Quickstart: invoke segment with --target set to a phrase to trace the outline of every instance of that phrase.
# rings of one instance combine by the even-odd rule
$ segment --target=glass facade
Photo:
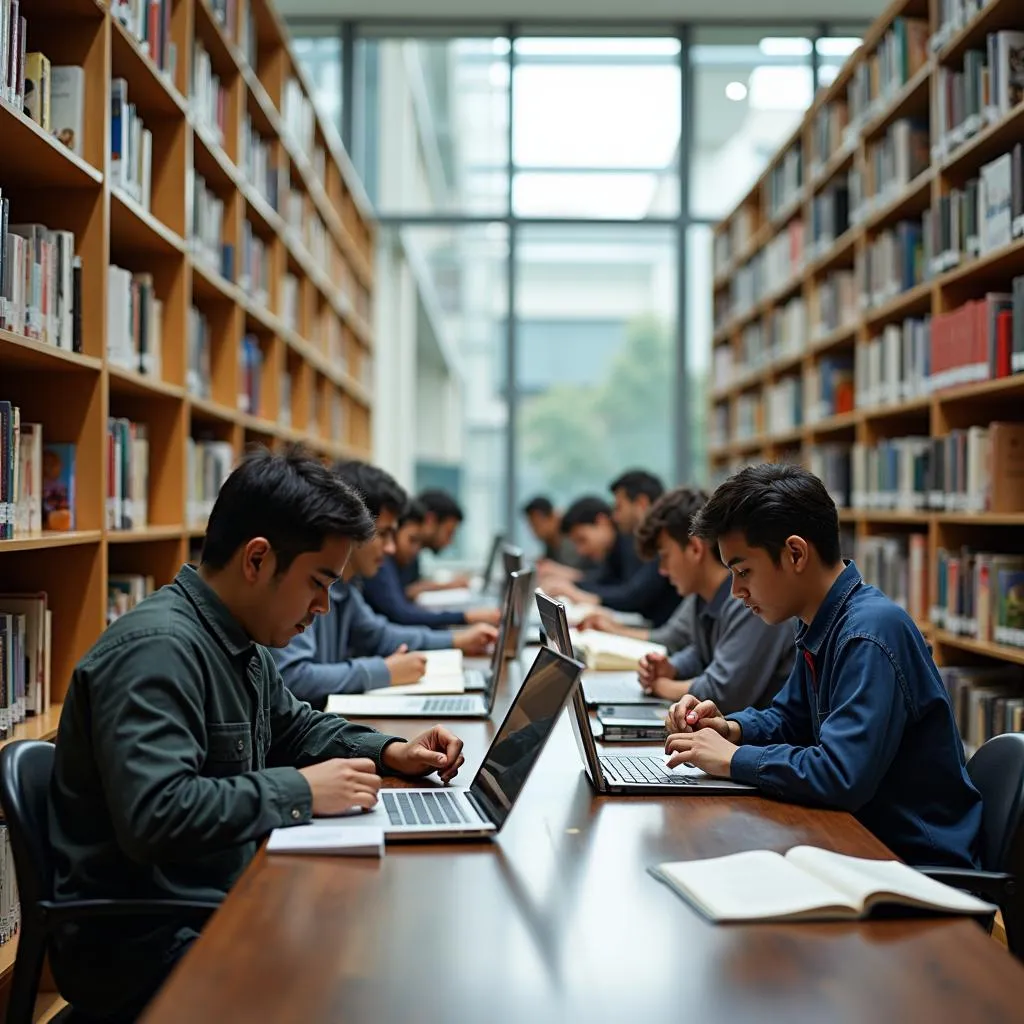
[[[378,359],[375,442],[380,460],[410,486],[449,485],[467,509],[467,528],[450,555],[473,565],[483,557],[494,529],[505,526],[525,540],[518,506],[540,492],[563,504],[584,492],[604,494],[614,474],[636,464],[655,470],[669,483],[705,480],[704,399],[711,339],[711,225],[740,199],[813,100],[814,82],[828,83],[860,37],[857,25],[690,25],[657,34],[579,25],[562,34],[499,25],[470,32],[404,31],[400,25],[297,22],[290,28],[327,112],[339,125],[381,224],[376,290]]]

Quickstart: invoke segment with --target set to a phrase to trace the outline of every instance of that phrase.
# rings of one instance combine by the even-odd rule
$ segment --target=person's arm
[[[744,728],[744,743],[733,756],[730,774],[738,781],[754,784],[768,793],[789,800],[820,804],[854,812],[871,800],[897,752],[908,717],[903,688],[892,660],[874,640],[857,636],[847,641],[835,657],[837,676],[832,687],[832,709],[821,725],[818,743],[803,745],[779,744],[764,746],[751,745]]]
[[[152,864],[197,860],[241,843],[259,839],[274,828],[310,820],[312,801],[311,788],[295,767],[282,765],[232,774],[222,778],[204,776],[199,773],[218,754],[214,739],[231,744],[234,767],[245,760],[244,748],[239,755],[234,744],[248,744],[250,760],[253,752],[250,726],[225,735],[210,736],[206,719],[207,685],[193,650],[177,637],[146,635],[129,639],[104,655],[102,663],[83,670],[90,675],[88,714],[99,777],[119,846],[135,861]]]
[[[664,594],[665,582],[654,563],[646,563],[626,580],[620,583],[601,583],[585,579],[576,584],[579,589],[597,597],[602,605],[618,611],[644,613],[661,600]]]
[[[691,644],[693,640],[692,619],[692,607],[695,599],[692,595],[683,598],[669,619],[661,626],[650,629],[647,636],[642,638],[666,647],[671,654],[682,650]]]
[[[434,611],[423,607],[410,600],[403,591],[396,566],[390,559],[386,559],[376,575],[364,581],[363,594],[367,603],[374,611],[395,625],[419,626],[434,629],[442,629],[467,625],[466,613],[459,611]]]
[[[785,655],[795,647],[795,636],[791,624],[772,626],[747,610],[740,602],[731,599],[721,612],[724,620],[709,663],[692,675],[688,691],[701,700],[711,700],[726,714],[752,707],[761,700]],[[680,678],[687,678],[686,674],[679,672]]]
[[[411,651],[421,651],[445,649],[455,647],[455,639],[451,630],[434,630],[423,627],[394,625],[383,616],[373,612],[358,589],[353,587],[350,597],[351,607],[351,626],[349,640],[350,649],[345,652],[338,652],[339,656],[374,657],[388,657],[404,644]]]
[[[762,710],[748,709],[729,715],[727,720],[738,725],[743,743],[758,746],[778,743],[796,745],[813,744],[812,711],[806,691],[805,666],[803,658],[799,656],[795,659],[787,681],[768,707]]]

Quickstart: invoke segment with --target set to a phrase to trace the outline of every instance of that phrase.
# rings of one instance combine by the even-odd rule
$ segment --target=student
[[[113,623],[77,664],[62,710],[50,791],[49,832],[56,900],[221,899],[237,880],[270,830],[376,803],[383,772],[419,777],[435,771],[449,781],[462,765],[461,741],[438,725],[408,741],[310,709],[287,692],[266,648],[285,644],[327,610],[327,588],[343,571],[353,546],[372,536],[373,522],[359,498],[317,460],[296,450],[277,455],[262,451],[248,455],[225,481],[211,513],[198,569],[185,564],[173,581]],[[79,1013],[106,1020],[133,1021],[198,935],[189,919],[122,914],[61,926],[48,947],[59,991]]]
[[[539,581],[539,586],[553,597],[562,597],[579,604],[600,604],[618,611],[639,613],[656,627],[666,623],[679,603],[679,597],[667,580],[660,576],[655,563],[645,563],[639,558],[633,536],[618,530],[612,518],[612,509],[600,497],[588,496],[575,501],[563,516],[563,528],[581,555],[599,564],[597,570],[575,583],[553,576],[546,576]]]
[[[717,548],[690,534],[691,521],[707,499],[706,493],[678,487],[659,498],[643,521],[636,541],[642,557],[658,560],[659,570],[683,597],[693,596],[695,600],[688,603],[690,644],[670,656],[652,653],[639,661],[640,684],[649,695],[674,701],[689,693],[701,700],[712,700],[726,713],[750,707],[765,707],[784,684],[794,661],[794,623],[790,620],[774,626],[761,621],[731,596],[731,573],[719,560]]]
[[[694,618],[693,606],[696,600],[695,594],[682,599],[670,617],[663,625],[656,627],[637,627],[624,625],[605,609],[599,608],[586,614],[578,625],[581,630],[593,630],[636,639],[664,646],[670,654],[680,651],[691,644],[693,640],[691,622]]]
[[[446,492],[440,489],[427,489],[416,498],[425,511],[422,529],[422,544],[435,554],[439,554],[452,544],[455,532],[464,519],[463,511],[457,502]],[[471,583],[468,574],[460,574],[444,584],[422,577],[419,554],[411,562],[400,569],[400,579],[408,597],[413,600],[421,593],[438,590],[466,588]]]
[[[484,655],[496,639],[496,630],[489,624],[478,624],[463,630],[434,630],[423,627],[393,625],[369,608],[357,584],[377,574],[386,556],[395,554],[394,535],[398,518],[407,501],[407,495],[387,472],[357,460],[337,464],[333,471],[361,497],[375,521],[376,531],[371,540],[355,548],[342,576],[330,587],[331,609],[274,655],[286,686],[297,697],[320,709],[332,693],[357,693],[388,686],[413,683],[422,678],[427,665],[420,651],[455,648],[471,655]]]
[[[693,534],[718,547],[724,562],[733,571],[733,593],[762,620],[777,624],[798,616],[797,656],[791,676],[769,708],[724,715],[714,703],[689,694],[670,710],[669,764],[689,762],[711,773],[757,786],[771,796],[848,810],[896,854],[910,864],[978,868],[981,797],[969,779],[949,699],[920,632],[907,613],[862,580],[855,563],[841,559],[837,511],[822,482],[794,465],[774,464],[747,468],[721,485],[694,520]]]
[[[422,546],[422,531],[426,511],[417,500],[408,503],[399,520],[394,542],[395,553],[385,557],[378,572],[363,580],[363,595],[371,609],[395,625],[414,625],[437,629],[485,623],[496,625],[500,619],[500,608],[482,608],[463,611],[434,611],[413,602],[406,596],[400,581],[400,570],[408,565],[417,557]]]
[[[537,562],[537,572],[561,572],[566,579],[575,581],[581,578],[583,569],[590,567],[586,560],[581,558],[572,542],[562,531],[562,514],[546,496],[535,496],[523,506],[522,511],[536,540],[543,545],[543,555]]]

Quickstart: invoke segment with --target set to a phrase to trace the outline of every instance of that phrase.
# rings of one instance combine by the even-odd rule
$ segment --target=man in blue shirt
[[[394,535],[398,517],[408,500],[405,491],[384,471],[355,460],[337,465],[334,473],[360,496],[376,522],[375,536],[354,549],[341,578],[330,587],[330,608],[283,649],[272,651],[285,685],[297,697],[322,710],[330,693],[358,693],[371,689],[417,682],[425,672],[427,662],[420,651],[457,648],[469,655],[485,655],[496,640],[496,629],[485,623],[454,631],[395,625],[371,611],[358,587],[359,580],[375,576],[386,556],[394,553]]]
[[[443,489],[427,489],[420,493],[417,500],[424,510],[424,519],[422,529],[422,546],[427,548],[437,556],[452,544],[456,531],[464,518],[463,510],[456,500]],[[466,574],[461,574],[443,583],[423,576],[418,552],[409,562],[399,568],[400,581],[408,597],[413,600],[423,593],[439,590],[466,588],[470,585],[470,577]]]
[[[405,594],[401,580],[401,571],[417,559],[423,544],[423,530],[426,513],[420,501],[414,500],[408,503],[399,520],[394,542],[394,553],[385,557],[377,573],[363,580],[363,595],[371,609],[395,625],[425,626],[435,630],[482,623],[497,625],[500,618],[500,608],[477,608],[464,611],[452,610],[433,610],[419,605]]]
[[[798,466],[776,464],[748,467],[721,485],[694,520],[692,533],[718,546],[723,560],[733,573],[733,594],[769,624],[799,617],[796,663],[786,684],[768,708],[724,716],[713,702],[687,695],[669,711],[669,764],[691,763],[710,773],[757,786],[770,796],[848,810],[901,858],[914,865],[978,868],[981,798],[966,773],[963,751],[948,696],[921,634],[907,613],[862,579],[854,563],[841,559],[838,514],[821,480]]]

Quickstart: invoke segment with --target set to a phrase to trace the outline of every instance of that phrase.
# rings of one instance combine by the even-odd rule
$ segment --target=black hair
[[[554,511],[554,506],[551,500],[544,496],[536,496],[523,505],[521,510],[524,515],[539,514],[546,516],[550,516]]]
[[[210,515],[202,547],[201,563],[215,570],[224,569],[239,548],[255,537],[265,537],[275,552],[277,573],[286,571],[298,555],[320,549],[327,538],[346,538],[360,544],[374,535],[374,521],[360,497],[317,458],[301,446],[291,446],[279,454],[262,447],[250,449],[222,485]]]
[[[816,476],[800,466],[779,463],[747,467],[721,484],[694,518],[691,533],[715,545],[722,535],[735,531],[742,532],[750,546],[765,549],[775,564],[779,563],[786,539],[793,535],[800,536],[815,547],[823,563],[832,567],[841,561],[841,551],[838,511],[822,481]]]
[[[595,524],[601,515],[611,519],[612,511],[609,505],[602,498],[595,496],[584,496],[573,502],[562,516],[561,528],[563,533],[568,534],[575,526]]]
[[[660,478],[645,470],[639,469],[632,469],[623,473],[609,485],[609,489],[613,494],[620,489],[624,490],[629,501],[635,501],[642,495],[646,495],[653,504],[664,492],[665,488]]]
[[[659,536],[663,532],[684,547],[690,539],[692,521],[695,515],[708,500],[708,496],[705,492],[684,487],[679,487],[665,493],[650,508],[637,531],[636,542],[638,551],[643,558],[649,560],[657,556]]]
[[[412,499],[407,504],[399,520],[399,527],[404,526],[410,523],[422,524],[425,520],[426,512],[423,505],[417,499]]]
[[[335,464],[334,469],[335,474],[361,496],[371,515],[376,519],[385,511],[389,511],[397,517],[401,516],[408,502],[408,495],[392,476],[380,468],[359,460],[344,460]]]
[[[418,496],[418,500],[427,513],[433,513],[440,523],[451,518],[460,523],[464,520],[463,510],[451,495],[441,489],[429,489],[424,491]]]

